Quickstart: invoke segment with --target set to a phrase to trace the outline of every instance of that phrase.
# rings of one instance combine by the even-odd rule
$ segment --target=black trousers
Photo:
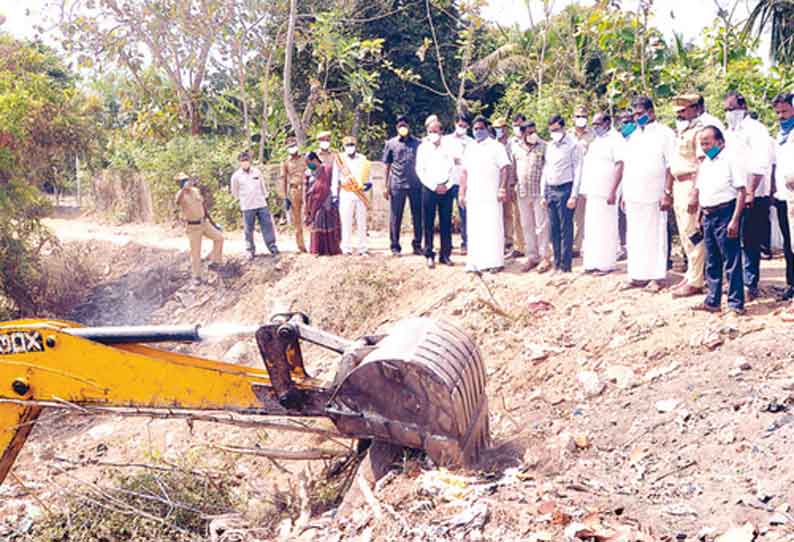
[[[567,203],[571,195],[573,183],[569,182],[561,185],[547,185],[545,189],[545,198],[547,203],[550,228],[550,235],[554,256],[554,268],[565,272],[570,272],[572,260],[574,210],[567,207]]]
[[[412,246],[414,250],[421,251],[422,244],[421,240],[422,234],[422,210],[421,191],[420,187],[406,189],[390,189],[390,237],[391,251],[395,253],[401,252],[400,237],[402,222],[406,199],[409,199],[413,229],[413,237]]]
[[[448,191],[442,195],[422,185],[422,211],[424,234],[424,253],[426,258],[435,258],[435,253],[433,249],[434,242],[435,220],[436,214],[438,214],[440,235],[440,250],[439,257],[441,261],[450,259],[452,247],[452,212],[455,193]]]
[[[758,288],[760,273],[760,266],[761,246],[770,227],[769,215],[770,197],[759,197],[754,199],[752,206],[743,210],[742,228],[741,235],[743,258],[743,276],[744,285],[749,289],[754,290]]]
[[[794,287],[794,252],[792,252],[791,238],[787,213],[787,202],[778,200],[775,198],[771,198],[771,202],[775,206],[777,211],[778,221],[781,231],[783,239],[783,248],[786,264],[786,284],[790,287]]]

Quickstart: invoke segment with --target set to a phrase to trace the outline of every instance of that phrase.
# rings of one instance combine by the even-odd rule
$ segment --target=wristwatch
[[[664,191],[664,195],[665,195],[672,198],[673,197],[673,193],[672,190],[666,189]]]

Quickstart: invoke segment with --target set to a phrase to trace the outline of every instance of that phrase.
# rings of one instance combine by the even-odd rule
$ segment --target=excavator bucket
[[[375,345],[356,366],[337,376],[337,385],[326,409],[340,431],[348,434],[369,435],[379,440],[425,450],[437,464],[471,466],[477,461],[481,450],[489,445],[488,411],[485,390],[486,377],[479,350],[469,337],[452,324],[424,318],[416,318],[399,322],[392,331]]]

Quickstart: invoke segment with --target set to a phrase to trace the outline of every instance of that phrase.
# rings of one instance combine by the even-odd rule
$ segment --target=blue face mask
[[[712,147],[706,151],[704,151],[705,155],[711,160],[714,160],[716,156],[720,153],[722,149],[716,146]]]
[[[794,117],[784,120],[780,121],[780,125],[781,129],[784,133],[787,133],[794,129]]]
[[[650,121],[650,119],[648,115],[647,114],[643,114],[643,115],[636,119],[637,123],[642,127],[646,126]]]
[[[313,162],[310,162],[307,167],[309,169],[313,171],[317,169],[317,164]]]
[[[620,130],[621,133],[624,138],[628,138],[636,129],[637,125],[633,122],[628,122],[623,124]]]
[[[485,140],[488,136],[488,130],[485,128],[474,129],[473,134],[474,136],[477,141],[481,141]]]

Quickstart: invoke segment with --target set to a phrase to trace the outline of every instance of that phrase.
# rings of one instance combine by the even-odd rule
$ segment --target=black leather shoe
[[[454,263],[448,258],[444,258],[439,260],[439,263],[443,265],[450,266],[454,266]]]
[[[422,255],[424,254],[421,248],[413,248],[413,254],[416,255]]]
[[[794,287],[789,286],[780,294],[776,297],[776,301],[788,301],[794,298]]]
[[[434,258],[429,258],[431,257],[427,258],[427,266],[430,270],[431,269],[435,268],[435,263]]]

